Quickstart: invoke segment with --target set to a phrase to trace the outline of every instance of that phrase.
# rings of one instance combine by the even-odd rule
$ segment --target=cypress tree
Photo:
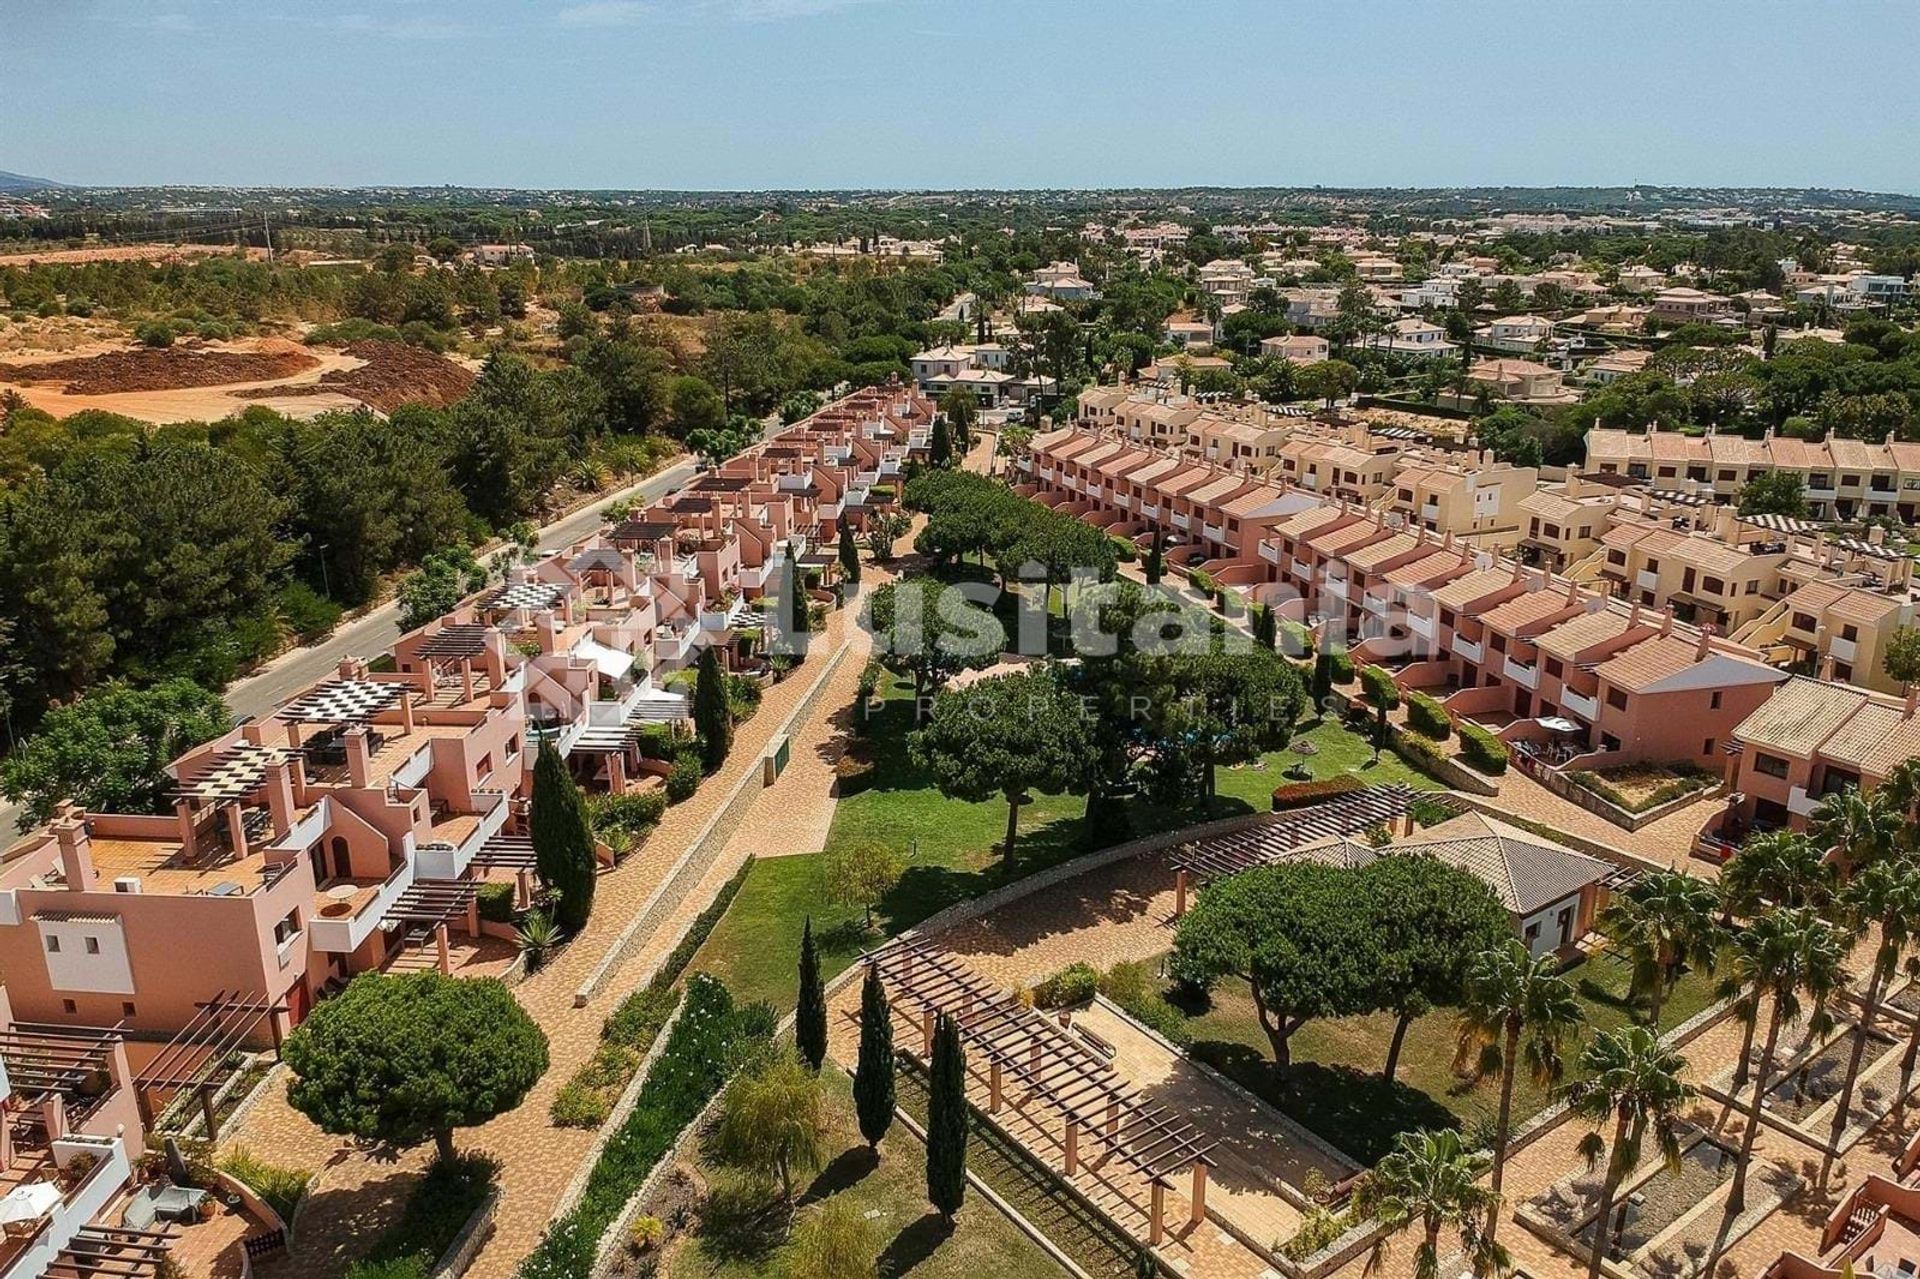
[[[791,612],[790,624],[791,632],[796,636],[803,636],[809,633],[811,628],[811,602],[806,592],[804,578],[795,560],[790,557],[787,562],[786,592]]]
[[[964,1057],[957,1025],[949,1016],[941,1015],[936,1028],[931,1058],[927,1134],[927,1186],[929,1201],[949,1227],[964,1200],[968,1119],[965,1092]]]
[[[1150,585],[1159,585],[1164,571],[1164,559],[1163,540],[1161,534],[1156,531],[1150,546],[1144,569],[1146,580]]]
[[[943,468],[949,466],[953,459],[952,443],[948,427],[944,416],[935,417],[930,440],[930,461],[935,468]]]
[[[595,882],[595,863],[592,840],[582,797],[550,739],[543,738],[536,762],[530,814],[530,835],[535,854],[537,872],[543,884],[559,898],[554,918],[566,932],[577,932],[585,923],[591,911]]]
[[[842,519],[839,526],[838,558],[845,582],[851,585],[858,585],[861,578],[861,568],[851,523]]]
[[[1270,651],[1275,650],[1277,643],[1277,625],[1272,605],[1262,604],[1257,605],[1252,620],[1253,636],[1258,643]]]
[[[853,1092],[860,1130],[870,1147],[875,1148],[891,1126],[895,1105],[895,1061],[889,1003],[875,968],[869,967],[863,983],[860,1021],[861,1031],[857,1066],[853,1084]]]
[[[1312,676],[1311,687],[1316,719],[1323,717],[1326,703],[1331,694],[1334,683],[1334,655],[1329,644],[1318,644]]]
[[[702,649],[697,672],[693,709],[696,730],[701,738],[702,762],[709,773],[723,764],[730,750],[732,728],[725,681],[716,650],[708,645]]]
[[[817,1072],[824,1062],[827,1049],[827,1012],[816,947],[812,937],[810,915],[804,925],[799,961],[799,991],[796,1009],[796,1044],[803,1059]]]

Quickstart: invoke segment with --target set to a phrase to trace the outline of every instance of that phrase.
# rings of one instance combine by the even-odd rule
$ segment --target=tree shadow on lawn
[[[776,1185],[756,1176],[726,1170],[715,1177],[700,1213],[699,1239],[702,1251],[718,1263],[763,1261],[785,1242],[793,1220],[793,1206],[781,1200]]]
[[[821,1200],[856,1185],[879,1167],[879,1155],[865,1144],[858,1144],[843,1151],[826,1165],[803,1190],[797,1202],[802,1206]]]
[[[1421,1089],[1349,1066],[1296,1061],[1282,1079],[1268,1057],[1247,1044],[1210,1040],[1195,1042],[1190,1051],[1198,1059],[1245,1086],[1268,1103],[1364,1165],[1371,1166],[1392,1149],[1396,1137],[1405,1131],[1459,1128],[1460,1120],[1451,1110]]]
[[[930,1210],[901,1230],[884,1248],[877,1259],[877,1272],[881,1279],[888,1279],[905,1274],[929,1258],[954,1233],[954,1227],[945,1222],[937,1213]]]

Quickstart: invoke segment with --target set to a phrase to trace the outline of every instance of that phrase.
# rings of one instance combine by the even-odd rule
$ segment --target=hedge
[[[1452,721],[1446,710],[1436,699],[1417,691],[1409,691],[1408,696],[1408,726],[1414,731],[1436,741],[1445,741],[1452,734]]]
[[[1333,680],[1336,685],[1344,685],[1352,683],[1355,677],[1355,668],[1349,653],[1343,649],[1332,654]]]
[[[1275,788],[1272,794],[1272,811],[1279,812],[1309,805],[1366,788],[1366,782],[1352,774],[1343,774],[1330,778],[1287,783]]]
[[[1038,983],[1033,990],[1035,1007],[1046,1008],[1065,1007],[1080,1004],[1091,999],[1099,988],[1100,974],[1096,969],[1084,963],[1076,963]]]
[[[1447,755],[1439,743],[1432,738],[1408,729],[1395,738],[1394,749],[1413,766],[1432,775],[1436,775],[1447,760]]]
[[[666,801],[671,804],[684,801],[695,793],[704,775],[703,763],[699,751],[687,747],[676,753],[664,787]]]
[[[488,882],[481,885],[477,894],[479,915],[483,920],[504,924],[516,924],[518,913],[514,905],[517,885],[510,883]]]
[[[1463,761],[1479,771],[1491,775],[1500,775],[1506,771],[1509,760],[1508,748],[1494,734],[1479,725],[1463,721],[1459,726],[1461,747],[1460,756]]]
[[[1278,633],[1281,650],[1289,656],[1303,658],[1313,657],[1314,652],[1314,633],[1307,627],[1295,621],[1281,619],[1278,624]]]
[[[580,1202],[569,1212],[549,1225],[540,1242],[518,1268],[519,1279],[590,1279],[600,1238],[657,1164],[725,1083],[729,1067],[772,1038],[776,1016],[765,1004],[737,1008],[724,984],[702,973],[688,983],[685,1008],[640,1090],[634,1110],[609,1139],[591,1170]]]
[[[1369,706],[1376,706],[1383,702],[1389,711],[1399,706],[1399,690],[1390,673],[1383,667],[1369,665],[1360,669],[1359,674]]]
[[[424,1279],[485,1200],[493,1184],[498,1165],[486,1156],[469,1153],[448,1161],[434,1160],[408,1196],[399,1219],[377,1237],[366,1257],[345,1269],[346,1279]]]

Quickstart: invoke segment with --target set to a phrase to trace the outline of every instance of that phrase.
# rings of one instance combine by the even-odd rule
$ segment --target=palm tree
[[[1820,1185],[1824,1187],[1848,1120],[1852,1098],[1868,1038],[1871,1034],[1887,984],[1898,970],[1902,956],[1920,930],[1920,865],[1910,860],[1889,858],[1867,863],[1854,877],[1841,897],[1847,920],[1856,934],[1877,926],[1879,938],[1853,1037],[1853,1042],[1820,1174]]]
[[[1833,868],[1820,847],[1803,835],[1783,830],[1752,837],[1726,866],[1719,881],[1728,914],[1750,919],[1770,907],[1823,906],[1831,900],[1836,876]]]
[[[1598,921],[1600,930],[1627,956],[1631,965],[1630,996],[1649,1002],[1648,1024],[1658,1027],[1662,1005],[1685,967],[1690,965],[1712,972],[1725,936],[1718,922],[1720,900],[1712,884],[1677,870],[1652,873],[1609,903]]]
[[[1603,1178],[1587,1279],[1596,1279],[1614,1234],[1613,1205],[1621,1180],[1639,1163],[1644,1143],[1650,1131],[1665,1165],[1675,1172],[1679,1166],[1679,1111],[1693,1097],[1693,1089],[1680,1078],[1687,1064],[1681,1055],[1668,1049],[1644,1026],[1628,1026],[1590,1039],[1579,1060],[1584,1077],[1569,1085],[1565,1093],[1571,1112],[1594,1127],[1579,1148],[1591,1167],[1610,1149],[1599,1133],[1610,1120],[1614,1127],[1610,1153]]]
[[[1475,1058],[1480,1073],[1497,1073],[1501,1083],[1490,1187],[1496,1199],[1501,1191],[1509,1142],[1512,1099],[1516,1077],[1523,1064],[1531,1077],[1544,1088],[1558,1084],[1564,1070],[1563,1047],[1580,1033],[1586,1015],[1570,984],[1559,975],[1555,956],[1533,957],[1524,943],[1516,938],[1471,958],[1466,972],[1459,1028],[1459,1050],[1455,1066]],[[1497,1210],[1488,1219],[1487,1236],[1491,1242],[1497,1231]]]
[[[731,1161],[774,1176],[780,1183],[783,1203],[792,1201],[794,1171],[818,1168],[825,1146],[826,1125],[820,1079],[790,1050],[767,1057],[735,1078],[723,1095],[716,1135],[722,1153]]]
[[[1832,850],[1843,880],[1868,861],[1890,853],[1900,839],[1903,822],[1902,812],[1895,808],[1891,796],[1876,792],[1869,794],[1856,787],[1849,787],[1822,800],[1809,817],[1809,831],[1821,846]]]
[[[1781,1027],[1800,1020],[1803,995],[1812,995],[1815,1004],[1809,1022],[1810,1035],[1819,1036],[1831,1029],[1831,1016],[1826,1010],[1827,998],[1844,983],[1846,944],[1838,929],[1810,909],[1803,907],[1768,912],[1757,919],[1735,940],[1745,969],[1753,975],[1755,1008],[1764,996],[1771,999],[1767,1033],[1755,1073],[1753,1092],[1727,1208],[1730,1219],[1744,1208],[1745,1184]]]
[[[1375,1246],[1369,1269],[1382,1258],[1392,1236],[1417,1223],[1424,1235],[1414,1260],[1413,1279],[1437,1279],[1439,1272],[1439,1241],[1442,1230],[1449,1227],[1456,1231],[1475,1275],[1501,1274],[1510,1267],[1506,1251],[1481,1224],[1498,1209],[1498,1194],[1477,1182],[1488,1166],[1488,1154],[1466,1151],[1456,1130],[1402,1133],[1393,1149],[1354,1186],[1354,1213],[1389,1228]]]

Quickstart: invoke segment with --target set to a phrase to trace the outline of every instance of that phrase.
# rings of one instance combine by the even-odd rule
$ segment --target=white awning
[[[1551,732],[1564,733],[1577,733],[1582,731],[1581,725],[1567,718],[1558,716],[1540,717],[1536,722],[1543,728]]]
[[[572,653],[573,657],[591,660],[600,674],[610,679],[620,679],[631,669],[635,659],[632,655],[599,643],[589,638],[581,640],[575,647]]]

